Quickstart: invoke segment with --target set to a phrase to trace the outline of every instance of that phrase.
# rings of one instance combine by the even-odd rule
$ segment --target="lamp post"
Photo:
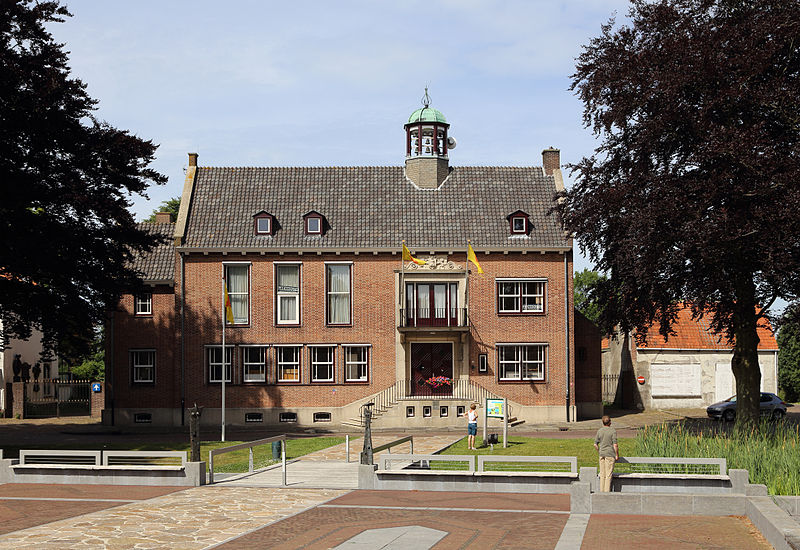
[[[362,406],[365,428],[363,449],[360,455],[360,464],[371,465],[373,464],[373,450],[371,436],[371,415],[372,417],[371,407],[375,405],[372,401]]]

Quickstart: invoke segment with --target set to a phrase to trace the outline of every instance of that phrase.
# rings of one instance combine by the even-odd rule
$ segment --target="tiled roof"
[[[568,248],[572,245],[565,237],[555,214],[547,211],[553,206],[556,189],[553,176],[544,176],[539,167],[455,167],[439,189],[420,189],[406,179],[402,167],[201,168],[197,172],[184,245],[193,248],[399,248],[403,238],[411,249],[463,249],[470,238],[474,248],[541,249]],[[511,236],[506,215],[518,210],[529,213],[533,228],[529,235]],[[305,235],[302,216],[312,210],[326,217],[329,228],[322,237]],[[252,216],[264,210],[275,216],[277,230],[273,236],[254,235]]]
[[[646,348],[717,350],[730,350],[734,347],[724,336],[711,331],[710,327],[711,315],[707,315],[700,319],[692,320],[692,314],[690,309],[687,307],[680,310],[672,328],[676,334],[670,335],[668,341],[658,332],[657,327],[649,330],[644,343],[640,343],[636,346],[641,349]],[[757,331],[760,340],[758,346],[758,350],[777,350],[778,348],[771,326],[766,319],[760,319]]]
[[[138,224],[138,229],[163,236],[167,239],[147,254],[139,255],[134,260],[133,267],[142,274],[143,281],[174,281],[175,251],[173,238],[175,223],[159,223],[143,222]]]

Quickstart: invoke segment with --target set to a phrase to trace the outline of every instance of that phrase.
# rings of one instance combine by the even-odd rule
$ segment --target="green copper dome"
[[[436,109],[429,107],[424,107],[414,111],[408,119],[408,123],[431,122],[436,122],[446,124],[448,123],[444,115]]]

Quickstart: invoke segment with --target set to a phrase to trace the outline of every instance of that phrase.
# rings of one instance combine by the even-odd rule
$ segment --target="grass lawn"
[[[594,438],[563,439],[537,438],[509,436],[509,447],[503,449],[501,436],[499,444],[494,444],[494,451],[490,446],[479,447],[477,451],[471,451],[467,449],[467,438],[465,437],[441,453],[447,455],[534,456],[560,456],[577,457],[578,466],[598,466],[598,457],[593,445]],[[635,438],[619,438],[618,442],[620,455],[633,456]],[[480,445],[480,436],[476,440],[476,445]],[[435,463],[431,462],[432,468]]]
[[[95,445],[79,444],[66,444],[56,445],[50,444],[45,446],[25,445],[25,449],[42,449],[65,450],[75,449],[88,450],[130,450],[153,451],[190,451],[190,446],[188,442],[182,443],[153,443],[149,444],[113,443]],[[292,459],[345,442],[345,437],[306,437],[287,440],[287,460]],[[249,457],[247,448],[215,457],[215,472],[235,473],[248,471]],[[261,468],[277,462],[272,459],[272,452],[271,443],[254,448],[254,468]],[[213,449],[232,446],[244,441],[201,441],[201,460],[208,462],[208,452]],[[9,458],[18,456],[19,448],[3,447],[3,458]]]

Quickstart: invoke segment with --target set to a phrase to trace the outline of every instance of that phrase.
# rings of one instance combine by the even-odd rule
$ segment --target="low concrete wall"
[[[536,474],[493,472],[451,472],[445,471],[411,470],[383,471],[379,470],[375,474],[371,489],[391,490],[489,492],[546,493],[567,493],[572,482],[577,480],[577,474]]]
[[[206,462],[187,462],[184,467],[117,466],[77,465],[19,465],[17,459],[5,459],[0,462],[0,482],[7,483],[79,484],[139,485],[152,486],[200,486],[206,484]]]
[[[747,498],[746,514],[755,526],[776,550],[800,550],[800,529],[797,522],[785,511],[776,505],[769,496],[754,496]]]

